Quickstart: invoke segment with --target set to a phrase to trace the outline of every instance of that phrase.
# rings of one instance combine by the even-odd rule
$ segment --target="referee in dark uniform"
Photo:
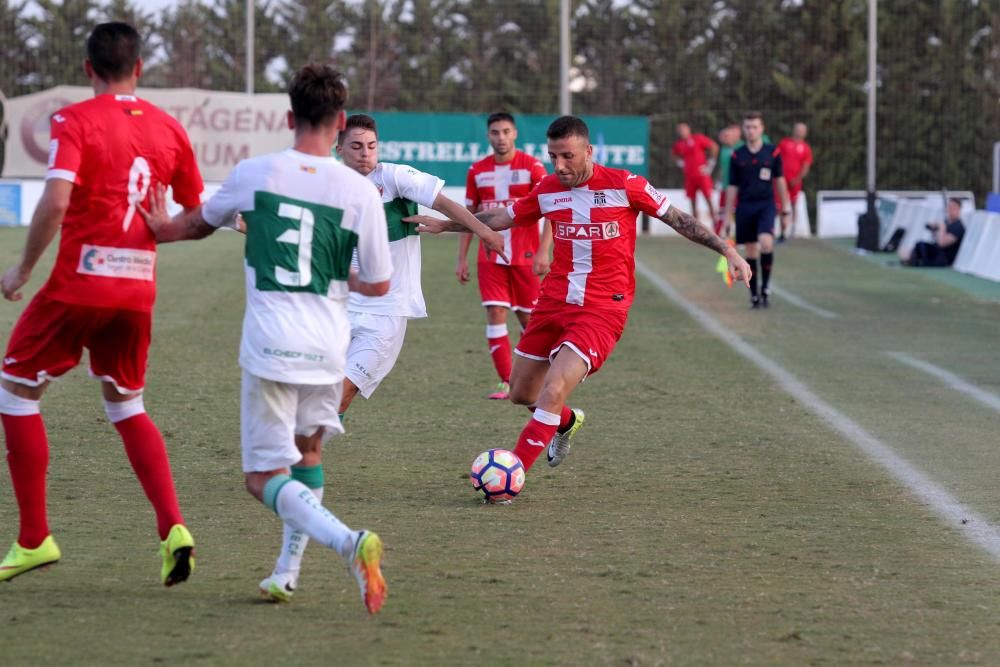
[[[726,220],[732,220],[733,203],[738,201],[735,212],[736,243],[745,245],[745,257],[752,270],[750,285],[752,309],[768,306],[770,277],[774,261],[774,255],[775,191],[779,196],[782,205],[781,216],[791,215],[791,209],[786,181],[783,175],[781,158],[778,149],[772,144],[765,144],[762,139],[764,127],[761,112],[751,111],[744,115],[742,128],[746,144],[733,152],[730,164],[730,176],[726,194]],[[760,258],[760,292],[758,295],[757,264],[758,254]]]

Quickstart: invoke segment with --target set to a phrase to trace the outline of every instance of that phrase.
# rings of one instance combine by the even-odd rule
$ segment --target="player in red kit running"
[[[2,291],[7,300],[18,301],[36,263],[61,226],[60,248],[50,278],[26,308],[12,331],[3,363],[0,405],[9,468],[20,513],[20,534],[0,566],[0,582],[59,560],[60,553],[47,524],[46,483],[49,447],[38,403],[48,383],[78,365],[84,347],[89,350],[91,375],[101,380],[106,414],[121,436],[129,461],[155,510],[162,558],[161,580],[167,587],[186,580],[194,567],[193,541],[180,512],[163,437],[144,409],[142,394],[155,295],[156,241],[137,209],[145,200],[151,183],[170,184],[174,199],[187,210],[198,206],[203,185],[191,145],[183,127],[165,112],[134,95],[142,69],[139,34],[129,24],[114,22],[97,25],[88,38],[84,67],[95,94],[92,99],[63,108],[51,117],[51,139],[45,189],[33,216],[21,260],[2,276]]]
[[[780,234],[778,242],[783,242],[787,236],[794,232],[794,222],[797,218],[796,212],[797,198],[802,189],[802,182],[809,172],[813,161],[812,149],[806,141],[808,129],[805,123],[797,122],[793,127],[793,136],[783,138],[778,145],[778,151],[781,155],[791,208],[791,214],[782,217]],[[780,208],[781,204],[776,191],[776,203]]]
[[[685,192],[691,203],[693,217],[698,218],[697,195],[700,191],[707,202],[710,216],[715,221],[716,213],[712,199],[713,191],[712,175],[719,152],[719,145],[703,134],[693,134],[688,123],[680,122],[676,128],[678,139],[673,145],[672,152],[677,159],[678,166],[682,168],[684,173],[684,186]]]
[[[623,331],[635,291],[634,266],[637,215],[641,212],[659,218],[682,235],[727,257],[732,276],[749,283],[749,267],[738,252],[691,216],[678,210],[642,176],[594,164],[587,126],[580,118],[565,116],[554,121],[547,130],[548,151],[555,169],[530,194],[506,208],[491,209],[476,215],[494,229],[533,224],[542,215],[552,222],[554,241],[554,257],[551,270],[543,282],[539,302],[517,346],[511,381],[511,401],[533,407],[533,415],[522,431],[514,449],[527,470],[546,448],[550,466],[557,466],[568,454],[570,439],[580,423],[581,411],[569,409],[566,402],[576,386],[606,361]],[[454,222],[416,215],[408,220],[419,224],[418,230],[435,233],[463,229]]]
[[[538,297],[539,277],[548,272],[551,231],[546,222],[540,237],[538,227],[523,226],[502,231],[509,263],[496,253],[490,252],[481,242],[478,257],[477,269],[481,301],[487,313],[486,336],[491,356],[500,382],[489,398],[502,400],[508,397],[512,358],[507,326],[508,312],[514,309],[523,330]],[[470,166],[467,178],[466,205],[473,214],[491,208],[504,207],[528,193],[547,173],[541,162],[516,148],[517,128],[511,114],[499,112],[490,115],[487,121],[488,138],[494,153]],[[461,284],[469,281],[468,252],[472,234],[462,234],[460,238],[456,274]]]

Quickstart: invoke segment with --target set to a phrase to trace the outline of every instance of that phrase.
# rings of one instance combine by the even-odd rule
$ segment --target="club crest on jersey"
[[[605,192],[601,191],[597,191],[593,193],[593,205],[596,206],[607,205],[607,197]]]
[[[568,240],[604,240],[620,237],[620,225],[616,222],[592,223],[577,223],[555,222],[555,234],[556,238]]]

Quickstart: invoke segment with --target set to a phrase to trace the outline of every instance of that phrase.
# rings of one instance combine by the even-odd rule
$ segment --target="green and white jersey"
[[[380,162],[367,177],[379,190],[384,208],[393,267],[390,290],[384,297],[367,297],[352,292],[347,309],[357,312],[412,318],[427,317],[426,307],[421,287],[421,258],[420,239],[414,225],[402,222],[402,218],[417,214],[419,205],[430,208],[445,184],[443,180],[405,165]]]
[[[393,275],[384,213],[377,191],[370,181],[330,157],[311,156],[291,149],[242,161],[232,171],[218,192],[203,205],[202,216],[212,226],[228,225],[239,212],[246,222],[247,234],[245,246],[246,304],[239,360],[241,367],[255,376],[280,382],[314,385],[342,382],[350,329],[347,317],[348,277],[354,255],[362,282],[383,282]]]

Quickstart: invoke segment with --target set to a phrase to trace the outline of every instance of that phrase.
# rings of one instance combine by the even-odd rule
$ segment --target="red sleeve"
[[[530,170],[531,182],[533,186],[537,185],[548,173],[544,165],[539,161],[535,161]]]
[[[516,226],[526,226],[537,225],[540,217],[542,217],[538,197],[540,184],[536,184],[529,194],[517,200],[508,207],[508,213],[513,220]]]
[[[187,209],[196,208],[200,203],[204,185],[191,143],[182,128],[178,128],[178,135],[177,139],[180,144],[180,158],[172,177],[170,184],[173,190],[172,196],[174,201]]]
[[[465,203],[467,207],[478,207],[480,203],[480,199],[478,193],[475,176],[474,166],[471,165],[467,173],[466,194]]]
[[[813,154],[810,146],[807,144],[805,144],[806,150],[802,161],[804,165],[805,164],[813,164]]]
[[[680,142],[678,141],[673,144],[672,149],[672,154],[680,158],[684,157],[683,153],[679,150]]]
[[[703,149],[708,149],[712,147],[714,143],[710,138],[702,134],[698,134],[696,137],[698,145]]]
[[[626,194],[631,207],[654,217],[659,217],[666,213],[671,204],[668,198],[653,187],[644,177],[630,173],[626,179],[625,184]]]
[[[83,137],[85,133],[79,116],[61,111],[53,114],[50,120],[50,141],[48,167],[46,179],[57,178],[75,183],[80,183],[79,171],[82,163],[83,149]]]

